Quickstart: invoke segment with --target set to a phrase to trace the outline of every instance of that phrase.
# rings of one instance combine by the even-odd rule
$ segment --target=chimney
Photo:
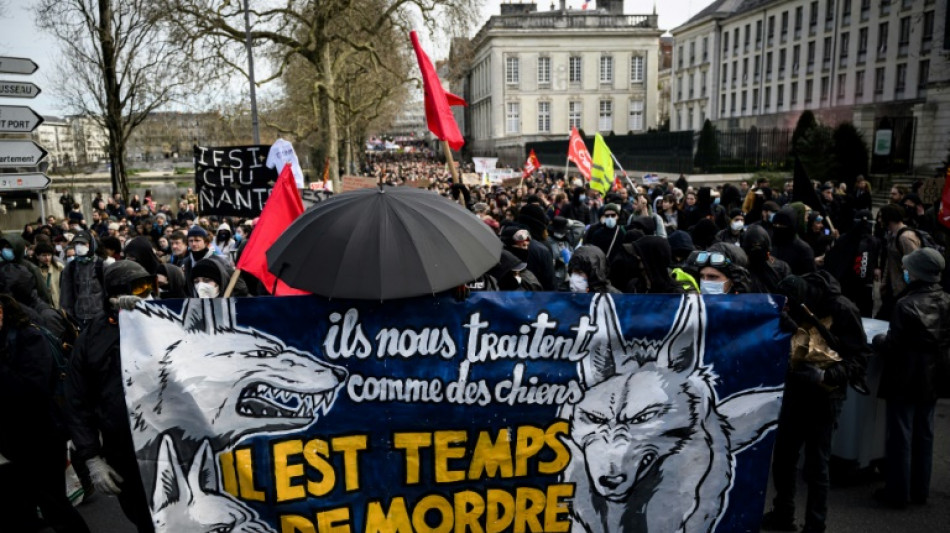
[[[559,0],[559,8],[561,12],[566,11],[567,7],[566,6],[566,0]]]

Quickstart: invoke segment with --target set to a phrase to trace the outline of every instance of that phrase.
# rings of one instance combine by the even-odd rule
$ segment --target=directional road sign
[[[21,98],[34,98],[42,92],[39,87],[32,83],[7,80],[0,80],[0,97]]]
[[[0,143],[0,167],[28,167],[35,166],[46,156],[48,152],[31,140],[2,140]]]
[[[0,132],[7,133],[28,133],[33,131],[44,121],[43,117],[38,114],[29,107],[25,106],[8,106],[0,105]]]
[[[19,190],[44,190],[48,188],[51,182],[50,178],[42,173],[35,172],[31,173],[14,173],[6,174],[0,173],[0,192],[4,191]]]
[[[38,68],[38,66],[32,59],[26,58],[6,57],[0,56],[0,73],[29,75],[35,72]]]

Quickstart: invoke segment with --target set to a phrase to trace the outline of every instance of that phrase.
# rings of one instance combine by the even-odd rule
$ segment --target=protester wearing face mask
[[[596,246],[602,250],[607,257],[608,263],[615,258],[620,249],[625,231],[625,221],[621,221],[620,218],[622,211],[619,205],[612,203],[604,207],[601,222],[592,225],[588,230],[583,240],[587,244]]]
[[[618,294],[621,292],[611,285],[607,278],[607,266],[606,255],[598,246],[584,245],[576,249],[568,264],[569,280],[569,287],[571,292],[582,293],[609,293]]]
[[[741,242],[745,227],[745,220],[743,212],[737,208],[733,208],[729,213],[729,227],[718,232],[715,238],[716,242],[722,242],[732,244],[736,246],[741,246]]]
[[[38,298],[47,304],[51,305],[52,301],[49,292],[46,287],[44,277],[37,265],[26,259],[26,243],[19,235],[13,235],[0,237],[0,269],[16,268],[18,270],[27,270],[32,277],[32,281]]]
[[[103,260],[96,255],[97,240],[87,232],[83,231],[75,236],[72,242],[75,252],[76,259],[68,264],[62,274],[60,292],[60,301],[61,307],[73,321],[83,326],[91,322],[93,318],[104,310],[103,280]]]
[[[775,215],[780,209],[779,205],[775,202],[770,200],[765,202],[762,207],[761,219],[749,225],[752,226],[760,226],[767,232],[770,239],[773,237],[773,227],[772,222]]]
[[[191,271],[186,285],[192,290],[191,296],[201,298],[212,298],[223,297],[227,286],[234,271],[217,256],[213,256],[199,261]],[[247,288],[245,283],[239,279],[230,296],[239,297],[248,296]]]
[[[60,300],[60,284],[62,273],[65,267],[63,263],[57,258],[54,247],[46,241],[42,241],[37,244],[34,250],[34,256],[43,276],[44,284],[50,294],[54,308],[58,308]]]
[[[212,247],[215,253],[227,259],[230,265],[234,266],[234,256],[238,248],[238,244],[232,237],[231,227],[226,223],[221,223],[218,227],[217,231]]]
[[[700,293],[709,295],[726,294],[741,294],[750,292],[750,277],[747,269],[748,261],[746,254],[737,246],[726,243],[716,243],[706,251],[693,252],[687,261],[689,270],[696,273],[695,277],[700,281]]]

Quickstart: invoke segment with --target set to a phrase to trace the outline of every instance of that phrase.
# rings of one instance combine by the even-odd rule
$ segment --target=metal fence
[[[788,157],[791,146],[792,130],[782,129],[775,129],[761,130],[753,127],[747,130],[716,131],[719,153],[719,163],[709,171],[721,173],[748,172],[782,170],[788,169]]]

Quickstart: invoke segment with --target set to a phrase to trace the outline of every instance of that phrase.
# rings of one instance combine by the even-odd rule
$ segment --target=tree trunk
[[[98,24],[99,42],[102,56],[103,80],[106,97],[105,122],[109,138],[110,157],[112,161],[114,193],[121,193],[124,202],[128,202],[128,186],[124,160],[125,150],[125,141],[121,127],[122,114],[117,73],[117,57],[116,44],[114,40],[112,22],[112,0],[99,0],[98,4],[99,16]]]
[[[326,125],[326,140],[327,156],[329,160],[330,178],[333,184],[334,192],[338,193],[342,192],[342,184],[339,172],[339,149],[337,117],[334,99],[335,91],[330,44],[329,40],[324,40],[322,45],[321,64],[321,75],[323,83],[322,89],[326,97],[326,113],[323,118]]]

